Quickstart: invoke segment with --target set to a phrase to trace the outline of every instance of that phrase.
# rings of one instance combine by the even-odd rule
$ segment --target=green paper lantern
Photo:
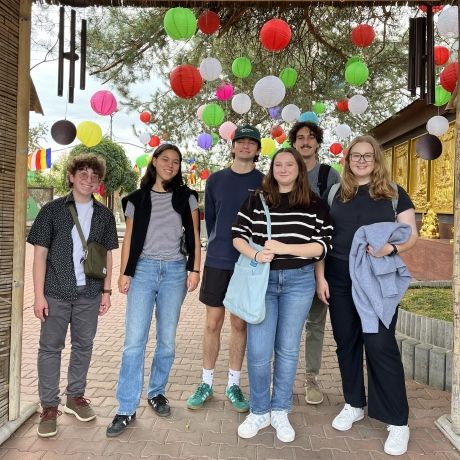
[[[280,146],[283,148],[289,148],[291,147],[291,143],[287,140]]]
[[[350,85],[355,86],[361,86],[367,81],[369,72],[367,66],[362,62],[354,62],[347,67],[345,71],[345,79]]]
[[[244,78],[248,77],[251,73],[252,69],[252,65],[250,61],[247,57],[238,57],[233,61],[232,66],[232,72],[236,77],[240,78]]]
[[[297,73],[296,69],[290,67],[286,67],[288,68],[285,68],[280,72],[279,77],[287,89],[292,88],[295,84],[297,80],[298,73]]]
[[[448,103],[451,97],[451,93],[446,90],[440,85],[436,85],[435,90],[435,101],[434,105],[439,107],[444,105]]]
[[[320,115],[325,113],[326,111],[326,104],[322,102],[315,102],[312,107],[313,112],[317,115]]]
[[[359,56],[356,55],[349,58],[346,63],[345,68],[348,68],[349,65],[358,62],[362,62],[362,58]]]
[[[205,124],[210,127],[216,127],[220,126],[223,122],[225,116],[224,111],[219,105],[214,103],[209,103],[211,104],[207,104],[203,111],[202,115],[202,119]]]
[[[213,146],[217,144],[219,142],[220,138],[220,137],[217,133],[213,132],[211,133],[212,139],[212,144]]]
[[[195,34],[197,26],[197,21],[193,11],[188,8],[176,7],[168,10],[164,17],[164,27],[166,32],[169,37],[175,40],[188,40]]]
[[[343,170],[343,166],[341,164],[337,163],[333,163],[332,165],[331,163],[331,167],[335,170],[340,174],[341,174]]]
[[[143,154],[136,158],[136,164],[139,168],[143,168],[147,166],[149,162],[150,158],[151,157],[147,154]]]

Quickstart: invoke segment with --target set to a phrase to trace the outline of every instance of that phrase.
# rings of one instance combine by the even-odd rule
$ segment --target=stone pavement
[[[86,396],[90,398],[99,416],[94,421],[83,423],[66,414],[59,417],[59,433],[54,439],[37,439],[36,430],[39,417],[35,414],[7,441],[0,447],[0,459],[48,460],[121,459],[143,458],[158,459],[293,459],[376,460],[384,458],[383,445],[387,433],[383,424],[367,417],[345,433],[335,431],[330,425],[332,419],[342,408],[341,386],[333,339],[329,328],[326,334],[322,368],[319,381],[325,392],[325,402],[317,407],[305,405],[303,394],[303,346],[300,353],[298,372],[294,390],[294,405],[290,419],[297,433],[295,441],[286,445],[278,441],[271,427],[264,429],[254,438],[247,440],[239,439],[236,433],[238,425],[245,416],[232,411],[223,394],[227,378],[228,338],[228,326],[224,330],[222,347],[215,375],[215,397],[200,411],[188,411],[185,406],[185,401],[200,380],[202,331],[205,311],[196,291],[188,295],[184,304],[177,337],[177,355],[166,393],[173,410],[170,418],[158,418],[143,399],[137,413],[137,418],[119,438],[107,439],[104,431],[116,412],[115,388],[123,342],[125,297],[117,293],[112,296],[112,307],[108,314],[101,318],[95,343]],[[450,394],[407,380],[409,398],[411,435],[408,454],[400,458],[411,459],[459,459],[460,455],[435,427],[433,421],[441,415],[450,412]],[[39,331],[39,324],[30,307],[33,297],[31,275],[32,250],[28,245],[26,263],[27,271],[24,307],[23,361],[22,368],[22,400],[37,401],[36,355]],[[146,363],[151,363],[155,341],[153,324],[147,351]],[[63,355],[62,370],[67,368],[69,347],[68,343]],[[248,392],[247,374],[243,372],[242,388]],[[114,273],[119,271],[119,251],[116,251]],[[65,379],[61,380],[61,389],[65,390]]]

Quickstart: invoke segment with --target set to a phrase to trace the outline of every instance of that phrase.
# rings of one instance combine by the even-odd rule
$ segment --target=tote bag
[[[235,265],[233,273],[229,283],[223,303],[228,310],[248,323],[253,324],[257,324],[263,321],[265,317],[265,296],[268,284],[270,269],[270,263],[260,263],[241,254]],[[271,239],[271,221],[269,211],[262,193],[259,194],[263,205],[266,218],[268,239]],[[249,245],[257,251],[263,250],[263,247],[254,243],[251,238]]]

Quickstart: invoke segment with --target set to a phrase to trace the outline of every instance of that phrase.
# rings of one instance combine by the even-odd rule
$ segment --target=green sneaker
[[[197,386],[197,388],[193,394],[188,398],[187,403],[187,408],[193,410],[202,408],[204,404],[207,400],[211,399],[213,395],[213,390],[211,386],[203,382]]]
[[[231,387],[227,387],[225,393],[226,396],[231,403],[233,408],[238,412],[245,413],[243,412],[248,412],[249,408],[248,402],[245,398],[239,386],[234,383]]]

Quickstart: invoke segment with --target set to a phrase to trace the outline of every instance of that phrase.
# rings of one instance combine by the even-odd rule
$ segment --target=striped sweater
[[[318,198],[311,202],[308,209],[290,208],[289,203],[289,193],[282,193],[280,206],[270,209],[272,239],[288,244],[303,244],[316,242],[323,245],[323,252],[320,257],[306,258],[289,255],[276,255],[271,263],[271,270],[293,269],[301,267],[323,259],[331,248],[330,242],[332,237],[333,227],[329,215],[327,207],[323,201]],[[252,193],[243,204],[232,227],[232,238],[242,238],[248,241],[252,238],[253,242],[263,246],[267,240],[267,231],[265,215],[259,195]]]

